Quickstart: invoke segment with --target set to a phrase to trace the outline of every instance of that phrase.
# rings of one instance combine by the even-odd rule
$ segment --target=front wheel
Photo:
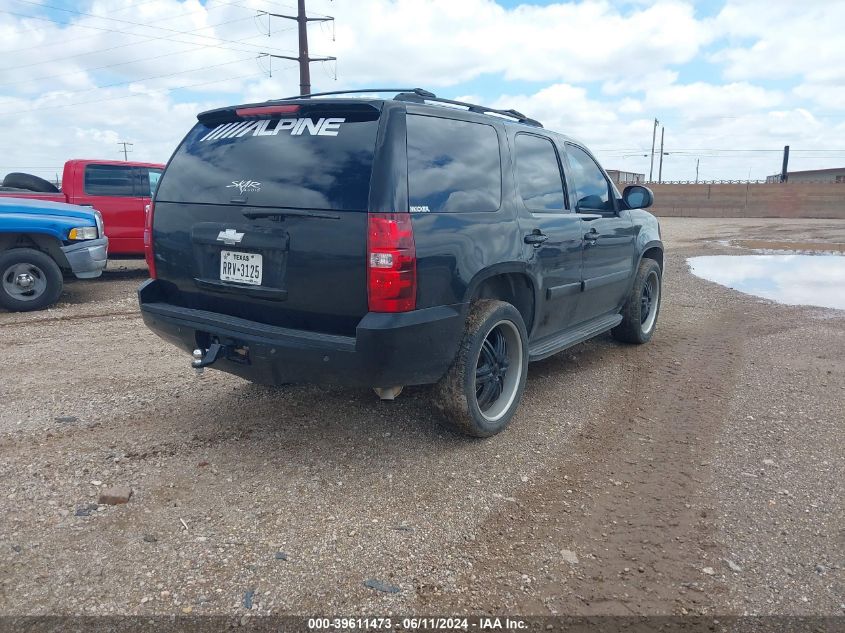
[[[63,281],[61,269],[49,255],[38,250],[27,248],[16,248],[0,253],[0,307],[13,311],[27,311],[38,310],[48,307],[57,301],[62,291]]]
[[[473,303],[467,319],[464,336],[452,367],[435,387],[435,402],[450,427],[464,434],[476,437],[489,437],[504,429],[513,416],[523,393],[527,374],[528,356],[526,327],[520,314],[513,305],[501,301],[481,300]]]
[[[643,259],[640,263],[632,289],[621,312],[623,319],[621,323],[610,332],[618,340],[629,343],[640,344],[648,342],[652,337],[656,326],[660,305],[662,285],[662,278],[660,266],[657,262],[651,259]]]

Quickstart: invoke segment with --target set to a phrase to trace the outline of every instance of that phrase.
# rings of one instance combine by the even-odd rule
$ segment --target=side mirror
[[[630,209],[644,209],[653,205],[654,199],[653,192],[647,187],[640,185],[629,185],[623,190],[622,198],[626,205]]]

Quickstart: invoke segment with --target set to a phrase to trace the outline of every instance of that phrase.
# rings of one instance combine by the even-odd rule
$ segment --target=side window
[[[610,185],[595,161],[583,150],[576,146],[567,144],[567,151],[570,161],[571,175],[576,194],[577,203],[579,209],[609,212],[614,211],[614,203],[610,191]]]
[[[565,207],[562,177],[556,151],[551,141],[546,138],[525,134],[517,134],[515,144],[515,151],[519,192],[527,208],[536,211],[562,211]]]
[[[434,117],[408,114],[407,121],[408,180],[410,211],[415,212],[491,212],[499,209],[501,202],[502,176],[498,136],[494,127],[484,124]]]
[[[143,197],[151,197],[155,192],[157,185],[162,173],[162,169],[143,168],[142,171],[148,172],[148,191],[144,190],[139,194]]]
[[[84,192],[90,195],[113,196],[125,196],[130,197],[135,195],[134,176],[135,168],[130,166],[112,165],[100,165],[92,164],[85,167],[84,178]]]

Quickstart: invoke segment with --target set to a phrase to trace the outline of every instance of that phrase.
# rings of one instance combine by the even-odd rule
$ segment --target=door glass
[[[156,187],[161,176],[162,170],[158,169],[148,169],[149,192],[143,192],[142,195],[144,197],[151,197],[155,193]]]
[[[494,127],[484,124],[427,116],[407,115],[407,141],[409,196],[411,210],[417,212],[495,212],[500,207],[502,177],[498,137]]]
[[[570,159],[571,175],[576,193],[577,203],[577,208],[581,210],[614,211],[614,206],[610,191],[609,183],[595,161],[584,151],[577,146],[567,145],[567,151]]]
[[[125,196],[130,197],[135,195],[134,190],[133,176],[134,168],[130,166],[98,164],[90,164],[85,167],[84,178],[84,192],[89,195],[110,196]]]
[[[518,182],[520,194],[527,208],[536,211],[562,211],[565,207],[562,177],[556,151],[550,140],[534,135],[518,134],[515,141]]]

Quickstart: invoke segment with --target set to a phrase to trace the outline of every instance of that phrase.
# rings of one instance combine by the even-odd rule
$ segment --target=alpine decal
[[[200,139],[200,142],[213,141],[250,136],[274,136],[282,132],[287,132],[294,136],[306,134],[324,136],[338,136],[341,124],[345,122],[345,118],[320,118],[315,121],[310,118],[299,118],[297,119],[268,119],[232,122],[218,125]]]

